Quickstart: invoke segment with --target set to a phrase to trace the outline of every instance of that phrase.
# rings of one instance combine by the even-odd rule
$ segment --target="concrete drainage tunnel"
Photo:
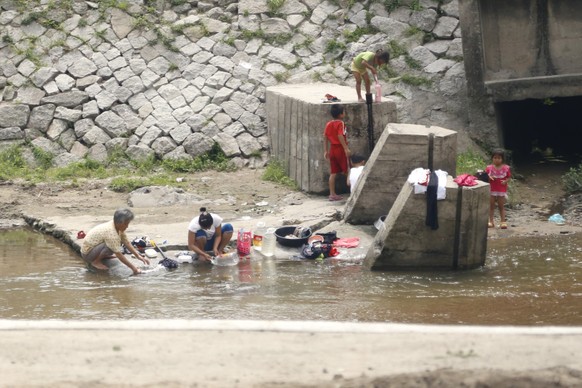
[[[519,165],[534,163],[544,160],[558,160],[573,166],[580,164],[581,149],[580,145],[582,122],[580,115],[582,104],[582,96],[574,97],[561,97],[541,99],[528,99],[520,101],[498,102],[495,106],[499,136],[505,148],[511,151],[511,161]]]

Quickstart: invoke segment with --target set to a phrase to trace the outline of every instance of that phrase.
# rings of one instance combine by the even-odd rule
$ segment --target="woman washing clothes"
[[[231,224],[227,223],[223,223],[223,218],[216,214],[207,212],[206,208],[202,207],[198,216],[192,219],[188,227],[188,249],[195,252],[198,256],[199,260],[210,261],[212,256],[206,252],[211,252],[216,256],[222,254],[225,248],[232,238],[233,232],[233,228]]]

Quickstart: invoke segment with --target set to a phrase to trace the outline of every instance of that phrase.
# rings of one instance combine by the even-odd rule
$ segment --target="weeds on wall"
[[[361,27],[356,27],[356,29],[352,31],[344,30],[343,34],[347,42],[350,43],[358,41],[362,36],[367,35],[372,35],[380,31],[376,28],[372,26],[368,25],[369,26]]]

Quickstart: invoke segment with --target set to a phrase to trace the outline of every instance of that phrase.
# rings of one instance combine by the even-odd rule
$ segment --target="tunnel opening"
[[[511,152],[512,163],[519,165],[525,165],[542,161],[563,163],[570,166],[578,165],[581,161],[582,149],[579,142],[582,132],[582,120],[580,116],[580,112],[582,105],[582,96],[574,97],[559,97],[542,99],[528,99],[519,101],[499,102],[495,106],[499,131],[504,147]]]

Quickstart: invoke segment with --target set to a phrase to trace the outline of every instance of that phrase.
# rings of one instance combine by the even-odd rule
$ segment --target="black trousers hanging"
[[[427,188],[426,195],[427,204],[426,219],[425,224],[435,230],[439,228],[438,222],[437,199],[438,181],[438,177],[435,172],[431,171]]]

